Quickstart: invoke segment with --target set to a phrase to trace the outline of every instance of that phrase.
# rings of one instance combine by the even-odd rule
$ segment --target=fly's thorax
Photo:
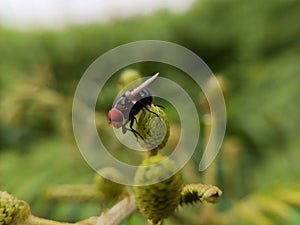
[[[135,97],[133,100],[133,102],[134,104],[139,103],[144,106],[149,105],[153,102],[153,98],[150,91],[147,89],[143,89],[145,90],[140,91]]]
[[[134,105],[134,103],[128,99],[128,98],[124,96],[126,95],[122,95],[117,101],[114,106],[114,108],[118,109],[119,111],[123,113],[124,118],[127,119],[129,118],[129,115],[130,111]]]
[[[153,101],[150,91],[146,89],[145,89],[141,91],[137,94],[132,102],[132,107],[130,110],[129,116],[129,120],[134,119],[139,112],[144,108],[148,106],[152,103],[152,99]]]

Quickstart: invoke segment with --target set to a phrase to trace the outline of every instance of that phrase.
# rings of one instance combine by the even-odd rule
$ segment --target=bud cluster
[[[24,206],[24,202],[19,200],[6,192],[2,191],[0,191],[0,225],[4,225],[13,224],[13,222],[16,218],[20,212],[20,210],[22,210]],[[27,216],[24,214],[26,213],[22,212],[24,215],[22,216]]]

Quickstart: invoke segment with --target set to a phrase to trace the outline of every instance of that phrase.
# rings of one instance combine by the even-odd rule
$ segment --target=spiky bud
[[[114,200],[118,197],[123,193],[124,193],[124,186],[120,184],[113,181],[114,180],[121,180],[122,176],[120,172],[116,169],[112,167],[105,167],[98,171],[98,172],[95,176],[95,185],[97,192],[102,199],[107,201]]]
[[[132,82],[141,78],[141,76],[139,72],[135,70],[131,69],[128,69],[126,70],[120,74],[118,81],[118,90],[124,92],[124,89],[127,90],[133,89],[137,84],[138,83],[131,84]],[[132,86],[133,85],[135,86]]]
[[[149,111],[143,108],[138,120],[137,125],[137,130],[143,139],[138,136],[138,141],[141,146],[146,149],[151,151],[156,152],[164,147],[169,137],[170,129],[169,121],[165,112],[161,107],[152,104],[150,107],[148,106]]]
[[[14,197],[10,195],[6,192],[0,191],[0,225],[17,224],[19,219],[28,217],[30,213],[30,211],[28,205],[23,201],[21,201]]]
[[[135,176],[135,181],[136,185],[150,184],[149,185],[139,186],[134,186],[135,197],[137,205],[140,211],[148,220],[152,224],[161,224],[164,218],[167,218],[176,208],[180,202],[180,194],[182,189],[183,183],[181,174],[177,172],[177,167],[176,163],[165,156],[159,154],[144,160],[141,165],[138,169]]]

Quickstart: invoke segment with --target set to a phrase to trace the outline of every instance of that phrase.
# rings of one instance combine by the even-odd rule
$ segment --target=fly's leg
[[[158,117],[160,116],[156,113],[147,108],[147,105],[140,101],[139,102],[142,106],[142,108],[144,108],[149,112],[154,114]],[[163,106],[162,108],[164,108]],[[160,106],[159,105],[159,107],[160,107]]]
[[[149,112],[154,114],[158,117],[160,116],[156,113],[147,108],[147,106],[142,107],[144,108]]]
[[[123,128],[122,126],[122,132],[124,135],[127,131],[131,131],[136,137],[138,136],[142,139],[144,140],[143,137],[139,134],[140,133],[131,127],[130,129],[129,129],[124,126]]]
[[[138,137],[139,136],[143,141],[144,139],[139,133],[139,132],[132,128],[131,129],[127,129],[130,130],[136,137],[137,139]]]
[[[165,109],[165,107],[161,105],[156,105],[156,104],[154,105],[160,108]]]
[[[122,127],[122,132],[124,135],[127,131],[128,130],[125,126],[124,124]]]
[[[138,136],[143,140],[145,139],[140,135],[141,134],[132,127],[134,122],[135,117],[131,119],[130,122],[130,129],[127,129],[126,127],[126,129],[131,131],[136,137]]]

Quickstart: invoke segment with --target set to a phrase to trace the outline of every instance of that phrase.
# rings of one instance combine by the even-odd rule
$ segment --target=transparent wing
[[[136,88],[131,91],[127,91],[125,94],[125,96],[129,98],[132,102],[134,100],[138,93],[144,89],[151,83],[156,79],[159,74],[160,73],[157,73],[145,81]]]

